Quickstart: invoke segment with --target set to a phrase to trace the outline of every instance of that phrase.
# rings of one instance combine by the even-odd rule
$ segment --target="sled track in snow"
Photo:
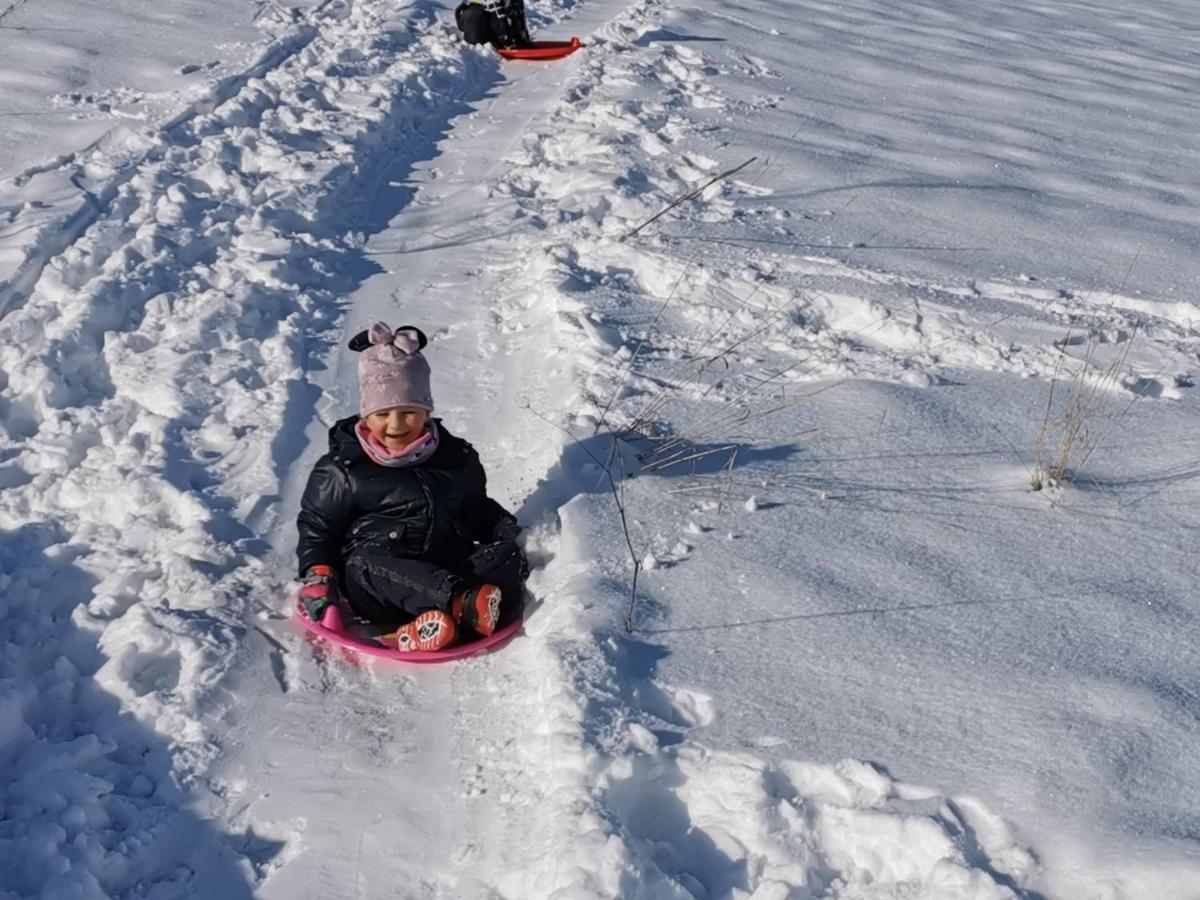
[[[452,697],[486,690],[498,699],[489,735],[479,714],[455,724],[461,746],[477,745],[477,769],[463,774],[469,793],[503,809],[508,832],[462,832],[469,850],[457,875],[504,872],[480,879],[495,892],[473,893],[452,876],[435,896],[690,898],[743,892],[763,896],[865,896],[875,881],[884,891],[918,885],[957,897],[1038,899],[1024,888],[1037,863],[1002,819],[969,797],[948,801],[940,792],[901,783],[869,764],[848,760],[833,765],[788,761],[771,763],[753,754],[709,751],[698,733],[716,715],[709,697],[662,682],[655,663],[669,651],[649,641],[620,633],[628,559],[596,558],[598,525],[588,495],[608,501],[595,460],[609,453],[605,437],[591,434],[609,398],[619,390],[634,339],[606,316],[608,310],[667,295],[680,263],[659,249],[626,245],[614,240],[701,174],[702,159],[684,151],[691,107],[718,109],[724,100],[705,80],[700,54],[679,46],[634,53],[639,37],[659,24],[666,9],[654,1],[634,4],[589,38],[589,53],[563,88],[563,99],[536,118],[490,194],[517,204],[525,227],[495,249],[479,268],[496,279],[487,292],[497,328],[480,349],[480,371],[499,378],[496,396],[486,378],[479,387],[485,403],[503,422],[522,421],[543,441],[561,445],[559,457],[517,511],[522,521],[536,523],[527,547],[544,562],[530,580],[537,603],[526,623],[527,635],[481,668],[454,670]],[[743,295],[756,287],[753,274],[717,265],[698,267],[683,291],[689,305],[719,289]],[[579,437],[575,442],[519,408],[522,398]],[[658,87],[651,100],[623,102],[620,85]],[[524,708],[506,709],[509,694],[535,698]],[[520,365],[541,350],[550,349],[529,372]],[[628,396],[636,400],[646,385],[633,377]],[[719,214],[726,205],[720,197],[704,207]]]

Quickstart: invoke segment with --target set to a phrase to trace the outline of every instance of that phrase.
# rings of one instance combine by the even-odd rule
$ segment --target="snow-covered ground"
[[[586,49],[555,65],[514,65],[456,41],[448,3],[329,0],[320,4],[68,4],[0,4],[0,897],[1013,898],[1036,900],[1197,900],[1200,886],[1200,652],[1197,648],[1200,313],[1197,7],[1179,0],[1030,3],[584,0],[530,6],[537,32],[585,38]],[[355,376],[345,337],[379,318],[428,330],[439,413],[481,450],[495,494],[526,523],[533,600],[524,633],[501,652],[430,670],[363,662],[306,642],[286,614],[298,492],[332,421],[354,407]],[[1083,421],[1066,484],[1030,489],[1039,440],[1051,457],[1075,397]],[[666,204],[754,157],[749,165],[632,235]]]

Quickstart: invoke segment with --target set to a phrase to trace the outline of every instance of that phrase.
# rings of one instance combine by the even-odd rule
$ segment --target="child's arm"
[[[297,525],[299,535],[297,551],[299,573],[303,577],[312,565],[324,565],[336,568],[346,533],[351,523],[353,510],[349,481],[345,472],[329,458],[325,457],[318,461],[308,480],[302,499]]]

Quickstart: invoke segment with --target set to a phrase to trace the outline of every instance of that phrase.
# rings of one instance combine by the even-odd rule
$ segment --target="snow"
[[[540,36],[581,36],[586,47],[558,64],[512,64],[456,40],[449,3],[109,4],[92,10],[50,0],[0,7],[0,641],[0,897],[1002,898],[1115,900],[1200,899],[1196,512],[1200,277],[1197,249],[1196,12],[1192,4],[888,2],[671,4],[668,0],[563,0],[530,8]],[[532,600],[523,635],[495,654],[420,670],[313,645],[288,617],[297,497],[330,423],[355,407],[355,374],[344,340],[377,318],[426,329],[439,414],[482,452],[493,493],[525,523]],[[1087,410],[1064,476],[1030,486],[1072,424],[1071,395]],[[671,202],[716,178],[700,195],[632,234]]]

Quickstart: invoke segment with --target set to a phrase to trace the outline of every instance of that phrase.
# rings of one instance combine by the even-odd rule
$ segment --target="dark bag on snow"
[[[456,21],[465,41],[470,44],[490,43],[497,47],[507,48],[529,43],[523,0],[491,0],[483,3],[467,1],[457,7],[455,11]]]
[[[488,13],[481,4],[466,2],[458,6],[455,11],[456,22],[465,42],[473,45],[493,42]]]

